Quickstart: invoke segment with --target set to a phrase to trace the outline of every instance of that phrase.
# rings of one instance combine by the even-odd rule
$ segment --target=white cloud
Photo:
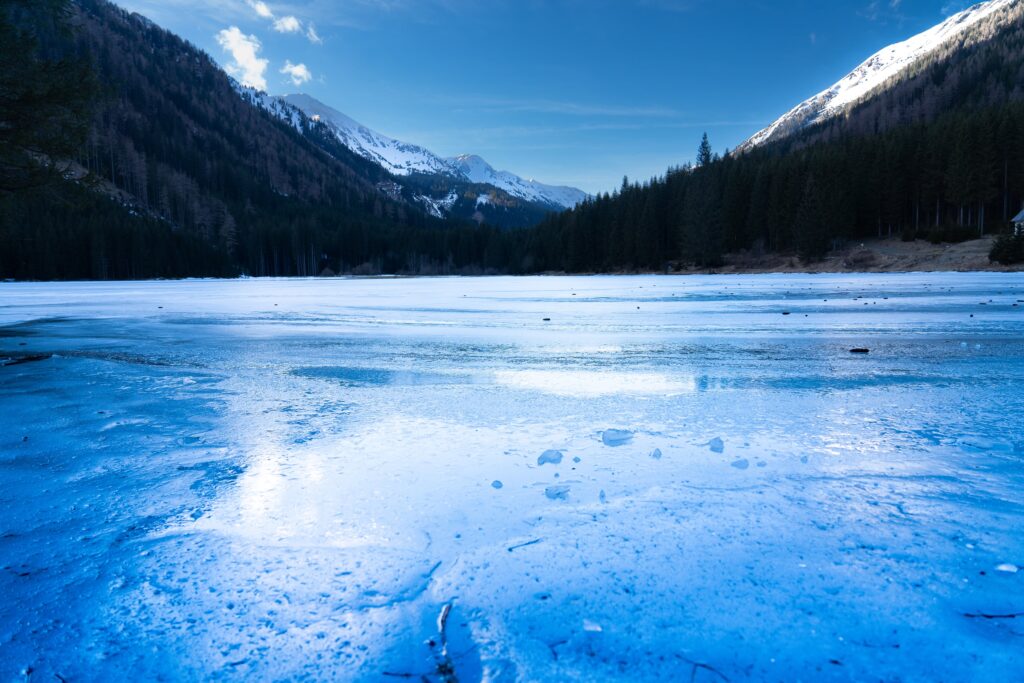
[[[265,74],[270,60],[260,58],[258,54],[262,47],[260,41],[253,35],[246,35],[235,25],[218,33],[217,40],[222,49],[230,54],[233,60],[226,68],[229,73],[239,79],[244,85],[263,90],[268,89]]]
[[[285,16],[275,21],[273,25],[274,30],[281,33],[296,33],[301,32],[302,28],[301,22],[295,16]]]
[[[265,19],[273,19],[274,15],[266,3],[261,0],[248,0],[249,6],[261,17]]]
[[[294,64],[290,61],[286,61],[285,65],[280,71],[280,73],[288,75],[295,86],[300,86],[312,80],[312,74],[305,64]]]
[[[278,17],[264,0],[246,0],[247,4],[254,10],[259,17],[272,21],[272,26],[275,31],[286,34],[296,34],[303,33],[310,42],[318,45],[324,43],[313,23],[309,22],[304,32],[303,29],[303,22],[294,15]]]

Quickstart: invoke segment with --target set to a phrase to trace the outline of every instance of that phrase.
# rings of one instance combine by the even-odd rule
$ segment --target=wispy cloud
[[[540,99],[443,98],[438,98],[437,103],[450,105],[457,110],[472,110],[496,113],[527,113],[548,114],[581,117],[635,118],[672,118],[680,116],[680,112],[670,108],[655,106],[625,106]]]
[[[859,12],[860,16],[875,22],[902,21],[906,18],[902,11],[902,0],[871,0],[871,2]]]
[[[305,64],[293,64],[289,59],[279,73],[288,75],[293,85],[300,86],[312,80],[312,74]]]
[[[974,0],[948,0],[943,6],[941,10],[942,14],[946,16],[952,15],[967,9],[970,5],[975,4]]]
[[[656,122],[652,123],[585,123],[574,125],[518,125],[465,128],[447,128],[436,130],[407,131],[398,135],[408,139],[426,139],[450,141],[463,141],[470,140],[481,142],[519,138],[535,139],[549,136],[559,138],[571,133],[598,133],[612,131],[671,130],[704,130],[737,127],[762,127],[769,122],[762,120],[703,120],[699,121]]]
[[[226,70],[241,81],[245,85],[262,90],[268,89],[265,74],[270,61],[259,57],[262,45],[256,36],[244,34],[238,27],[233,26],[217,33],[217,41],[224,51],[231,55],[232,61],[226,66]]]
[[[260,17],[266,19],[273,19],[274,15],[267,4],[260,0],[248,0],[248,4],[256,13]]]
[[[302,31],[302,24],[295,16],[285,16],[275,20],[273,24],[274,30],[281,33],[298,33]]]
[[[272,22],[272,28],[279,33],[290,34],[303,34],[312,43],[322,45],[323,41],[311,22],[305,28],[302,20],[291,14],[279,16],[264,0],[246,0],[249,7],[255,12],[258,17]]]

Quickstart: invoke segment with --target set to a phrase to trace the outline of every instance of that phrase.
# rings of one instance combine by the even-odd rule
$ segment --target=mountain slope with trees
[[[740,155],[712,156],[705,137],[695,165],[670,170],[665,176],[641,185],[625,183],[618,193],[599,197],[542,224],[533,235],[539,269],[612,271],[634,269],[661,269],[671,262],[707,267],[719,266],[726,252],[794,252],[811,262],[844,240],[898,235],[906,239],[958,240],[1005,230],[1009,219],[1024,205],[1024,8],[1024,3],[977,26],[972,37],[946,45],[888,87],[841,117]]]
[[[41,189],[9,192],[0,201],[0,273],[7,278],[109,278],[247,274],[258,275],[310,275],[329,270],[440,272],[479,267],[490,228],[434,218],[406,200],[387,191],[392,176],[378,166],[352,153],[323,126],[305,117],[287,123],[240,96],[239,88],[207,55],[172,34],[103,0],[47,1],[46,6],[30,3],[2,14],[4,35],[22,36],[22,45],[6,39],[0,49],[4,63],[26,62],[46,77],[32,81],[23,68],[2,74],[4,91],[37,81],[60,89],[75,72],[66,69],[71,60],[91,67],[99,87],[89,112],[77,111],[78,139],[49,153],[63,162],[58,180]],[[66,126],[56,113],[39,112],[37,120],[18,120],[5,108],[2,130],[24,132]],[[3,140],[4,161],[14,146]],[[19,100],[32,105],[31,92]],[[10,166],[19,179],[28,176]]]

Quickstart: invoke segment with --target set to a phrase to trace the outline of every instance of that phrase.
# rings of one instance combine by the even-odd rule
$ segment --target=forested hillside
[[[945,240],[1002,231],[1024,203],[1024,6],[1014,9],[1008,23],[985,22],[972,40],[949,45],[905,77],[862,103],[843,117],[742,155],[714,156],[702,145],[697,165],[670,170],[665,177],[640,185],[626,183],[616,195],[599,197],[538,227],[531,248],[541,268],[575,270],[659,269],[676,260],[701,266],[717,266],[727,251],[796,251],[809,261],[823,256],[837,241],[887,235]]]
[[[62,168],[64,180],[38,189],[18,188],[0,200],[0,273],[9,278],[111,278],[231,274],[308,275],[331,269],[438,271],[473,266],[483,261],[481,243],[491,231],[475,225],[443,222],[380,189],[391,178],[383,169],[353,154],[322,126],[305,118],[285,122],[246,101],[233,83],[208,56],[177,37],[102,0],[76,0],[67,7],[69,27],[62,31],[52,19],[64,3],[47,6],[16,2],[2,13],[6,33],[22,39],[22,49],[7,41],[1,48],[5,62],[34,64],[55,78],[73,62],[90,65],[98,85],[86,117],[87,136],[72,150],[63,150],[73,163]],[[29,76],[3,73],[5,87],[15,88]],[[46,125],[45,120],[14,122],[20,130]]]

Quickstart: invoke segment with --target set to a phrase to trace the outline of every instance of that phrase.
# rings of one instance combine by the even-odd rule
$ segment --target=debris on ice
[[[609,429],[602,432],[602,441],[606,446],[615,447],[624,445],[630,443],[634,437],[633,432],[616,429]]]
[[[546,464],[552,464],[557,465],[561,463],[563,459],[563,453],[556,450],[547,450],[537,459],[538,466],[543,466]]]
[[[545,493],[546,497],[552,500],[568,500],[570,490],[569,486],[562,485],[560,486],[550,486],[545,489]]]

